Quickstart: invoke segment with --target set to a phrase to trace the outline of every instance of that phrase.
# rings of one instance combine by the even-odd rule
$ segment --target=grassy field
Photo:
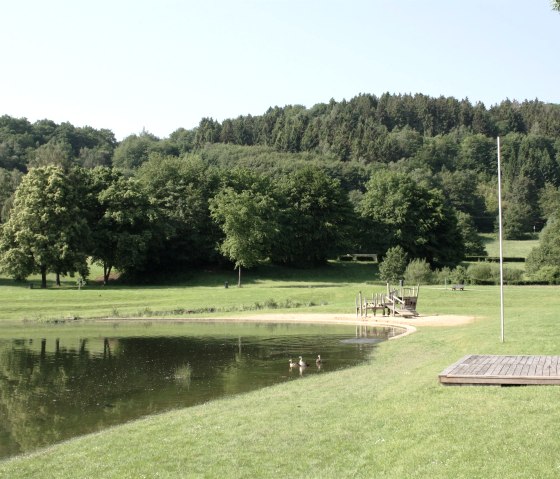
[[[64,278],[61,287],[54,286],[54,276],[49,278],[47,290],[38,289],[39,281],[37,277],[31,277],[26,283],[17,283],[5,277],[0,277],[0,321],[12,320],[45,321],[72,318],[89,318],[133,316],[142,317],[213,316],[238,314],[253,310],[289,310],[324,312],[353,312],[355,298],[359,291],[369,295],[372,291],[383,291],[384,285],[377,281],[378,265],[373,263],[357,263],[333,262],[327,267],[308,270],[296,270],[270,266],[244,272],[242,278],[242,288],[237,288],[237,271],[204,271],[187,275],[182,279],[173,278],[173,282],[165,285],[140,287],[115,284],[105,287],[98,281],[90,281],[88,285],[78,290],[75,279]],[[504,255],[526,257],[530,250],[538,244],[537,240],[504,242]],[[495,235],[485,235],[486,248],[490,256],[498,255],[498,245]],[[94,265],[91,278],[99,278],[102,274]],[[507,267],[524,268],[524,263],[508,263]],[[230,287],[225,288],[226,281]]]
[[[372,263],[348,263],[340,262],[318,269],[297,271],[276,267],[265,267],[243,273],[242,288],[237,287],[237,273],[233,271],[204,271],[168,285],[136,287],[116,284],[105,287],[93,281],[79,291],[74,280],[66,280],[59,289],[50,281],[46,291],[36,288],[30,289],[28,284],[19,284],[5,278],[0,280],[0,301],[2,305],[0,320],[23,320],[34,321],[63,319],[72,317],[87,318],[130,316],[150,317],[205,316],[228,315],[255,310],[283,310],[292,309],[321,312],[352,312],[356,295],[361,289],[365,294],[375,286],[373,280],[377,275],[377,265]],[[376,288],[380,291],[384,288],[377,282]],[[224,287],[227,280],[229,287]]]
[[[421,287],[418,310],[423,314],[461,314],[477,316],[476,322],[460,327],[423,327],[415,334],[379,345],[368,364],[343,371],[312,377],[186,409],[155,416],[63,443],[33,454],[0,462],[0,477],[115,478],[242,477],[351,478],[556,478],[560,473],[560,436],[558,432],[560,387],[443,387],[437,382],[437,373],[466,354],[560,354],[560,290],[557,286],[505,287],[506,342],[500,343],[498,287],[469,287],[463,293],[429,286]],[[80,308],[84,316],[104,314],[113,307],[133,311],[146,307],[163,310],[177,306],[203,308],[209,304],[226,307],[286,300],[308,302],[296,310],[304,312],[353,312],[356,291],[383,288],[369,280],[374,264],[333,264],[329,269],[295,273],[286,270],[260,271],[247,275],[244,288],[224,288],[223,282],[236,276],[232,273],[209,273],[168,288],[88,287],[80,292],[70,286],[42,291],[5,284],[0,290],[0,301],[13,305],[8,320],[21,317],[16,301],[28,317],[57,315],[55,305],[66,304],[70,313]],[[29,294],[32,301],[28,306],[22,298]],[[17,330],[21,325],[4,323]],[[45,328],[66,326],[28,326]]]
[[[539,239],[529,239],[527,240],[503,240],[503,255],[506,257],[521,257],[526,258],[530,251],[539,244]],[[496,234],[494,233],[482,234],[483,241],[487,252],[489,256],[495,257],[499,257],[499,242]]]

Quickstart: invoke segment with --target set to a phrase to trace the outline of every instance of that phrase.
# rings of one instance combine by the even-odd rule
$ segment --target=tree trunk
[[[47,285],[46,276],[47,275],[46,270],[46,265],[45,267],[44,265],[40,267],[41,273],[41,287],[42,289],[46,289]]]
[[[56,286],[60,287],[61,286],[60,277],[60,273],[58,272],[56,272]]]
[[[238,269],[238,287],[241,287],[241,267],[239,264]]]
[[[108,263],[104,263],[103,268],[104,266],[104,272],[103,285],[105,286],[108,284],[112,266],[107,264]]]

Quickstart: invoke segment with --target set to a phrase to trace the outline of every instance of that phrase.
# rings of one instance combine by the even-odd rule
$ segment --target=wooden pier
[[[532,356],[528,355],[514,356],[490,355],[467,355],[449,367],[439,374],[440,383],[446,385],[560,385],[560,356]]]
[[[411,317],[418,316],[416,309],[419,291],[419,285],[415,287],[403,287],[402,285],[398,288],[393,288],[387,283],[387,293],[373,293],[371,298],[363,297],[361,290],[356,298],[356,315],[367,319],[369,309],[375,317],[378,310],[382,311],[383,316],[389,315],[394,316]]]

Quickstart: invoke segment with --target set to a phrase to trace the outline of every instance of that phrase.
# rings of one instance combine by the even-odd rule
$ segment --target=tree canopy
[[[24,177],[15,194],[13,208],[8,220],[3,226],[0,237],[0,249],[3,268],[15,278],[24,278],[32,273],[41,273],[41,287],[46,287],[46,272],[53,272],[57,274],[71,274],[78,272],[87,277],[87,243],[89,239],[88,225],[82,214],[81,200],[75,187],[75,178],[65,174],[61,167],[48,166],[33,169]]]
[[[179,128],[163,139],[144,131],[117,142],[111,131],[44,120],[32,123],[24,118],[0,117],[0,189],[1,265],[11,276],[22,277],[41,268],[61,274],[81,273],[84,256],[104,264],[106,282],[113,267],[131,274],[168,272],[230,261],[245,268],[263,261],[301,267],[316,265],[349,251],[383,254],[400,245],[410,259],[426,259],[432,267],[453,266],[463,259],[465,253],[483,252],[478,233],[493,231],[497,214],[497,166],[496,135],[501,136],[505,230],[507,237],[524,237],[547,224],[558,209],[560,180],[560,106],[535,100],[505,100],[491,107],[452,97],[385,93],[381,95],[361,94],[348,100],[323,102],[308,108],[301,105],[273,106],[261,115],[246,115],[220,121],[204,117],[194,129]],[[66,250],[56,256],[52,249],[58,240],[51,231],[40,257],[39,264],[39,240],[21,241],[37,219],[30,214],[46,206],[43,216],[70,223],[75,215],[80,226],[63,233]],[[52,174],[64,195],[52,196],[52,189],[39,185],[37,176]],[[65,217],[56,201],[67,202]]]

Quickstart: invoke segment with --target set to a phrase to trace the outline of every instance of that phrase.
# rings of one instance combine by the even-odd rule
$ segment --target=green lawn
[[[521,257],[526,258],[530,251],[539,244],[539,239],[529,239],[527,240],[503,240],[503,255],[506,257]],[[499,255],[499,242],[496,234],[492,233],[493,234],[482,234],[484,245],[489,256],[498,257]]]
[[[560,354],[560,287],[505,287],[506,343],[500,343],[499,288],[471,286],[463,292],[421,286],[418,310],[424,314],[461,314],[478,316],[475,322],[461,327],[423,327],[415,334],[379,345],[369,363],[352,369],[302,379],[250,393],[152,417],[63,443],[35,453],[0,462],[0,477],[115,478],[241,477],[346,478],[557,478],[560,472],[560,436],[558,432],[560,387],[445,387],[438,384],[437,373],[466,354]],[[237,303],[226,295],[238,295],[238,302],[263,302],[269,297],[300,297],[319,303],[324,299],[328,304],[297,309],[303,311],[352,312],[356,290],[383,287],[368,283],[365,272],[372,264],[356,265],[335,265],[319,277],[319,270],[298,281],[287,272],[285,279],[271,278],[266,270],[252,277],[242,289],[231,288],[198,278],[195,293],[187,284],[171,288],[119,289],[142,297],[150,307],[161,296],[160,308],[183,297],[194,301],[197,294],[208,296],[216,304]],[[81,294],[87,291],[46,290],[44,295]],[[101,290],[101,302],[109,301]]]
[[[264,267],[243,273],[241,289],[237,287],[237,271],[206,271],[195,274],[169,285],[136,287],[116,284],[105,287],[93,281],[79,291],[74,280],[68,279],[59,287],[54,286],[53,278],[49,278],[48,288],[44,290],[38,289],[33,277],[29,280],[35,287],[31,290],[28,283],[19,284],[6,278],[0,278],[0,320],[57,320],[71,317],[88,318],[130,316],[150,316],[165,317],[233,314],[257,309],[276,310],[296,309],[304,311],[349,312],[353,310],[354,300],[359,291],[369,292],[374,285],[373,278],[377,276],[377,265],[373,263],[351,263],[335,262],[326,267],[309,270],[294,270],[277,267]],[[376,287],[381,291],[384,287],[378,283]],[[230,287],[225,288],[226,281]]]

